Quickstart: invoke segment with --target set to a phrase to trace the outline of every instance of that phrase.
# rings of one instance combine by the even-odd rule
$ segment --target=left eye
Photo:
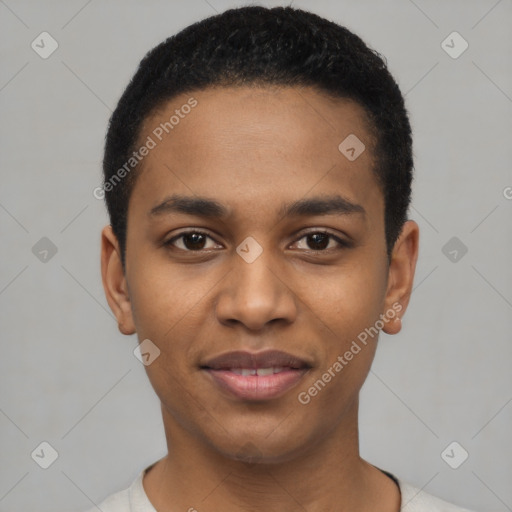
[[[309,247],[299,247],[299,248],[308,250],[321,251],[333,248],[348,245],[339,238],[329,233],[325,232],[312,232],[305,235],[298,240],[297,244],[300,244],[300,240],[306,240],[306,245]],[[330,244],[334,241],[334,245]]]

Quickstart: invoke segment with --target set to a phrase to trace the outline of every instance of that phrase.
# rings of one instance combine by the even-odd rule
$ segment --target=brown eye
[[[213,245],[207,246],[209,240],[214,243],[212,238],[206,233],[199,231],[188,231],[180,234],[170,239],[165,245],[171,246],[184,251],[193,252],[201,251],[202,250],[215,248],[215,242]]]
[[[328,232],[317,231],[308,233],[303,236],[297,241],[298,247],[300,249],[315,251],[325,251],[331,249],[338,249],[348,247],[349,244],[338,237]],[[300,242],[305,239],[305,244]]]
[[[206,242],[206,238],[203,234],[197,233],[188,233],[182,236],[184,245],[187,249],[192,250],[198,250],[203,249]]]
[[[329,243],[330,236],[323,233],[315,233],[306,236],[308,247],[314,250],[322,250],[328,247]]]

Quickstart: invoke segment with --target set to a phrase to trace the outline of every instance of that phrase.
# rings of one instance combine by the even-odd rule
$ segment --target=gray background
[[[2,352],[0,359],[0,511],[77,511],[87,509],[112,492],[128,486],[141,469],[166,453],[159,403],[138,360],[133,355],[137,337],[122,337],[104,298],[99,271],[100,229],[108,223],[103,204],[91,192],[101,183],[100,166],[106,123],[121,93],[143,55],[157,43],[192,22],[238,4],[222,0],[154,1],[24,1],[0,0],[2,64],[0,68],[1,168],[0,210],[2,263],[0,277]],[[399,336],[381,336],[377,358],[361,396],[361,451],[369,461],[438,496],[481,511],[512,511],[512,387],[510,365],[512,353],[512,187],[512,109],[511,36],[512,4],[510,0],[455,1],[413,0],[295,2],[294,6],[307,8],[349,27],[385,56],[404,93],[415,134],[416,177],[411,215],[421,226],[421,249],[412,301]],[[455,440],[470,454],[458,470],[447,466],[440,453]],[[42,59],[30,46],[42,31],[48,31],[60,46],[48,59]],[[45,440],[58,452],[58,459],[47,469],[40,468],[30,455]],[[447,54],[440,43],[457,30],[470,46],[456,60]],[[44,256],[32,247],[46,236],[59,250]],[[452,237],[458,237],[457,246],[442,249]],[[461,258],[462,243],[469,251]],[[451,459],[461,456],[458,448]]]

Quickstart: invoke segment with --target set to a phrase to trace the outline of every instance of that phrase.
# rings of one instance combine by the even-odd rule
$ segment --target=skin
[[[360,457],[358,443],[358,397],[375,355],[376,336],[305,406],[298,402],[298,393],[309,389],[362,332],[398,303],[404,314],[410,298],[418,250],[419,229],[415,222],[407,221],[388,261],[386,254],[383,195],[373,172],[373,143],[362,107],[352,101],[331,99],[311,88],[245,86],[202,90],[176,97],[144,122],[140,138],[143,142],[158,124],[166,120],[193,95],[199,103],[144,159],[129,204],[125,272],[122,268],[118,242],[109,225],[102,232],[102,274],[106,297],[123,334],[137,333],[139,340],[150,339],[162,352],[145,370],[160,401],[169,453],[147,472],[142,483],[150,500],[158,511],[298,511],[399,511],[400,491],[392,480]],[[276,348],[310,361],[313,366],[297,385],[279,398],[252,403],[228,395],[217,387],[198,366],[207,359],[232,350],[259,351]],[[224,205],[230,214],[220,220],[179,213],[152,216],[147,213],[171,194],[207,197]],[[284,217],[278,213],[283,204],[306,198],[338,195],[364,208],[365,212]],[[352,132],[367,148],[355,161],[349,161],[337,147]],[[248,263],[235,252],[238,245],[250,235],[264,250],[254,262]],[[167,246],[163,243],[192,227],[208,233],[201,248],[182,237]],[[324,230],[350,243],[345,248],[329,237],[321,247],[305,235]],[[400,331],[400,319],[387,321],[383,330],[391,335]]]

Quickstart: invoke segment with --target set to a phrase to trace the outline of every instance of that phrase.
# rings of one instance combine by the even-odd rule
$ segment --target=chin
[[[208,439],[208,444],[223,457],[235,461],[251,464],[266,464],[273,465],[291,461],[307,451],[308,444],[303,431],[293,432],[282,430],[278,435],[274,427],[265,429],[263,433],[255,433],[254,430],[233,432],[231,430],[227,436],[224,430],[221,435]]]

